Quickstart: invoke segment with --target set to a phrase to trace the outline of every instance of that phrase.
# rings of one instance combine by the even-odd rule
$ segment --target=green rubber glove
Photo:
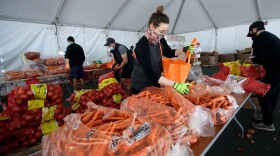
[[[180,93],[183,94],[188,94],[190,91],[188,87],[192,85],[193,84],[187,83],[176,82],[173,87],[175,89]]]
[[[191,55],[192,54],[194,53],[194,46],[192,45],[188,45],[184,47],[183,46],[183,50],[186,54],[187,51],[189,51]]]

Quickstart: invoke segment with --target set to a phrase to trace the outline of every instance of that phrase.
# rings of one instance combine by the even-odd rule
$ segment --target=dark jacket
[[[135,62],[135,60],[133,56],[132,55],[132,54],[127,47],[121,44],[117,43],[116,44],[115,50],[111,51],[111,52],[113,55],[116,63],[119,65],[121,64],[123,60],[121,56],[122,54],[127,53],[127,57],[128,61],[123,68],[123,70],[132,70],[134,66]],[[121,51],[120,52],[120,48],[124,49],[126,50]]]
[[[69,59],[69,63],[70,67],[73,66],[82,66],[84,61],[85,61],[85,57],[83,49],[81,46],[75,43],[71,43],[73,44],[70,44],[67,48],[65,56],[66,59]]]
[[[280,81],[280,39],[276,36],[269,32],[265,31],[261,33],[253,40],[253,47],[252,45],[253,51],[253,56],[252,61],[253,63],[263,65],[264,69],[266,70],[266,74],[263,80],[263,82],[269,83],[271,84]]]
[[[157,45],[150,44],[148,40],[144,35],[138,42],[136,45],[135,51],[136,55],[136,61],[131,77],[132,84],[132,88],[137,90],[141,90],[146,87],[151,86],[159,86],[158,81],[163,71],[162,63],[162,59],[159,44]],[[160,40],[161,45],[163,54],[164,56],[170,58],[175,57],[175,50],[172,50],[168,45],[165,39],[164,38]]]

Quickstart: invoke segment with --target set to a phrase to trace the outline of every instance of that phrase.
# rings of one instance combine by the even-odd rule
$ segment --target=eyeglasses
[[[168,30],[159,30],[159,31],[161,34],[168,33]]]

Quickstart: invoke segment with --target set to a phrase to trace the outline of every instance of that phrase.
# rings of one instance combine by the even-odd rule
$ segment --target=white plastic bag
[[[189,121],[188,125],[190,129],[195,131],[199,134],[198,135],[203,137],[214,136],[215,134],[214,124],[210,115],[211,113],[211,111],[204,107],[196,106],[194,111],[189,120]]]

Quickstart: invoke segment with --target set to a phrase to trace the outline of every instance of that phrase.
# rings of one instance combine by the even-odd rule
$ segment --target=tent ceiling
[[[215,28],[215,24],[219,28],[227,27],[241,24],[250,23],[259,19],[263,20],[278,19],[280,18],[279,0],[194,0],[112,0],[44,0],[0,0],[0,19],[32,22],[39,23],[53,23],[58,15],[58,24],[63,25],[84,26],[98,28],[104,28],[109,25],[111,30],[140,31],[144,28],[151,14],[155,11],[157,6],[161,4],[165,6],[165,12],[170,18],[170,26],[169,31],[174,30],[175,34],[211,29]],[[178,13],[181,6],[183,3],[181,14]],[[176,19],[178,19],[175,27],[174,27]]]

